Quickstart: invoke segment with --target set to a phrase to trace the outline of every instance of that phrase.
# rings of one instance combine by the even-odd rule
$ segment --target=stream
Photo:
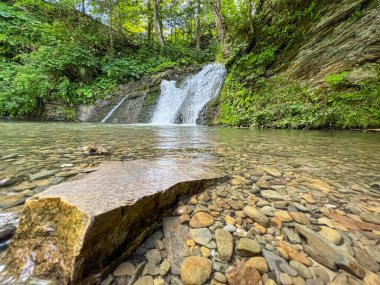
[[[266,190],[268,182],[282,184],[269,186],[273,189],[288,189],[296,193],[307,191],[308,187],[307,181],[322,180],[342,192],[328,198],[337,205],[355,205],[355,198],[351,195],[346,199],[344,194],[356,191],[362,195],[373,195],[378,198],[380,191],[379,187],[380,177],[380,138],[379,134],[344,131],[335,132],[321,131],[281,130],[261,130],[179,125],[129,125],[58,123],[0,122],[0,212],[19,212],[27,198],[46,189],[52,185],[60,183],[75,175],[96,167],[104,160],[128,160],[162,158],[187,158],[217,161],[216,166],[231,177],[229,183],[232,192],[238,189],[253,189],[254,183]],[[99,155],[89,155],[83,152],[82,147],[89,144],[102,145],[109,153]],[[10,276],[0,277],[1,284],[17,284]],[[281,181],[271,180],[277,171],[281,172]],[[49,284],[44,281],[31,281],[26,284]],[[262,169],[271,175],[262,175]],[[11,185],[3,183],[12,179]]]

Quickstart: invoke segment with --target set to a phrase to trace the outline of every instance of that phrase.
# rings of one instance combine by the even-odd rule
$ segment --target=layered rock
[[[140,160],[125,162],[114,161],[102,164],[99,170],[69,182],[54,186],[27,201],[21,215],[19,227],[4,260],[8,265],[9,270],[14,270],[26,277],[31,275],[43,278],[54,278],[65,284],[75,284],[94,271],[99,270],[113,258],[123,252],[128,255],[148,233],[147,226],[160,217],[162,210],[172,205],[181,196],[199,191],[225,177],[221,172],[203,163],[187,160]]]

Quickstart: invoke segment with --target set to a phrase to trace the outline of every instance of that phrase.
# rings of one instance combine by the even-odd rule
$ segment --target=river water
[[[338,132],[287,130],[260,130],[174,125],[127,125],[9,122],[0,122],[0,182],[10,178],[18,182],[11,185],[0,187],[0,212],[18,212],[28,197],[87,169],[95,167],[103,160],[133,160],[143,158],[147,159],[159,157],[186,157],[212,161],[232,178],[230,182],[233,187],[251,187],[252,183],[258,180],[265,184],[265,176],[258,177],[258,169],[274,169],[281,172],[287,188],[307,189],[309,179],[317,179],[328,182],[342,193],[353,190],[364,193],[374,193],[377,197],[380,192],[373,184],[380,182],[380,134],[342,131]],[[88,144],[98,144],[109,150],[107,155],[87,155],[81,149]]]
[[[294,172],[301,176],[325,179],[339,184],[343,187],[349,187],[354,184],[365,186],[371,183],[380,181],[380,135],[371,133],[281,130],[259,130],[170,125],[166,126],[144,125],[110,125],[88,124],[2,122],[0,126],[0,180],[17,176],[21,183],[0,188],[0,207],[4,208],[21,203],[26,198],[45,189],[50,185],[58,183],[70,176],[89,167],[94,167],[104,160],[131,160],[140,158],[167,157],[189,157],[204,159],[215,157],[219,158],[219,166],[232,176],[250,177],[254,168],[262,166],[272,166],[283,171]],[[110,154],[95,156],[83,154],[82,147],[89,144],[99,144],[106,148]],[[29,176],[38,173],[48,173],[45,177],[28,182]],[[8,209],[16,211],[22,206],[17,206]]]

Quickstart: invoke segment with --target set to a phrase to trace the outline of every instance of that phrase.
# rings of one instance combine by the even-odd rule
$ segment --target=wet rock
[[[292,219],[295,221],[301,224],[306,225],[310,224],[308,217],[303,213],[301,212],[295,212],[291,211],[290,213],[289,211],[289,215],[293,218]]]
[[[189,227],[181,225],[176,217],[168,217],[163,219],[163,228],[165,239],[165,247],[167,251],[168,256],[168,260],[171,266],[171,272],[174,274],[180,274],[180,269],[179,265],[182,263],[184,256],[188,256],[188,247],[186,243],[189,233]]]
[[[117,277],[127,276],[131,276],[135,273],[136,269],[136,268],[132,263],[128,262],[123,262],[117,267],[113,273],[114,276]]]
[[[366,246],[365,249],[368,254],[369,255],[378,263],[380,264],[380,245],[375,245],[377,246]]]
[[[147,252],[146,255],[145,255],[148,261],[148,263],[156,264],[160,264],[162,258],[161,255],[160,251],[156,249],[152,249]]]
[[[285,197],[277,192],[273,190],[264,190],[259,193],[266,199],[271,200],[285,200]]]
[[[237,243],[235,250],[236,253],[242,256],[253,256],[258,254],[262,251],[261,250],[260,246],[256,240],[252,239],[245,238],[241,238]]]
[[[312,276],[310,269],[303,264],[297,261],[291,260],[289,263],[290,266],[297,271],[298,274],[305,279],[309,279],[313,277]]]
[[[373,272],[367,272],[366,277],[365,275],[363,282],[364,280],[365,285],[376,285],[380,284],[380,276],[377,274],[371,273]]]
[[[348,229],[353,230],[371,230],[380,231],[380,225],[365,222],[357,221],[359,220],[354,220],[348,217],[340,215],[334,211],[328,214],[328,216],[334,220]]]
[[[301,240],[297,233],[292,230],[288,228],[283,228],[283,232],[287,237],[289,241],[289,242],[294,243],[301,243]]]
[[[108,277],[101,282],[100,285],[108,285],[112,284],[113,280],[114,282],[114,277],[110,274],[109,273]]]
[[[246,215],[258,223],[265,227],[269,226],[269,219],[258,209],[252,206],[245,206],[243,210]]]
[[[276,229],[282,229],[283,225],[282,221],[277,217],[273,217],[272,219],[271,217],[270,224],[270,225]]]
[[[224,230],[231,233],[236,232],[237,228],[235,226],[231,225],[225,225],[227,226],[223,227],[223,231]]]
[[[298,274],[298,272],[294,269],[287,264],[289,263],[281,263],[279,266],[282,271],[287,274],[291,276],[296,277]]]
[[[86,154],[92,155],[96,155],[107,154],[108,152],[106,148],[100,145],[90,144],[82,147],[82,152]]]
[[[133,284],[136,285],[154,285],[154,281],[152,277],[150,276],[144,276],[140,278]]]
[[[29,180],[32,181],[41,179],[45,179],[50,177],[54,175],[55,175],[55,171],[41,170],[43,171],[37,172],[39,173],[30,174],[29,176]]]
[[[218,254],[219,255],[219,259],[226,262],[230,261],[231,258],[233,253],[233,238],[231,234],[229,232],[222,229],[217,229],[215,232],[215,236]]]
[[[204,164],[190,160],[154,160],[116,161],[104,163],[99,170],[72,181],[56,185],[28,200],[22,214],[21,223],[11,244],[6,257],[9,267],[20,271],[33,250],[37,255],[46,257],[35,262],[34,274],[41,277],[56,278],[64,283],[73,282],[80,280],[84,272],[93,271],[101,268],[108,258],[122,251],[120,247],[124,244],[132,244],[131,251],[136,246],[136,242],[126,243],[126,239],[144,238],[145,227],[141,225],[157,219],[162,210],[171,206],[179,195],[201,190],[224,176],[220,172]],[[51,248],[55,248],[54,255],[44,255]]]
[[[249,266],[253,267],[261,274],[263,274],[269,271],[269,269],[268,265],[266,261],[263,257],[258,256],[256,257],[252,257],[247,260],[244,266]]]
[[[0,213],[0,241],[3,240],[10,239],[14,234],[18,225],[19,221],[18,215],[13,213]]]
[[[327,283],[330,282],[330,278],[328,274],[324,268],[320,266],[310,267],[311,274],[312,272],[313,279],[319,279],[323,281],[323,283]]]
[[[276,217],[283,222],[289,222],[293,221],[293,218],[290,216],[288,211],[285,211],[281,210],[276,212],[275,213],[275,217]]]
[[[331,242],[321,236],[317,233],[305,226],[299,225],[295,226],[299,233],[307,239],[307,246],[305,246],[305,252],[313,258],[318,262],[334,270],[338,267],[343,269],[355,275],[360,278],[364,278],[365,274],[364,268],[360,265],[350,256],[344,253],[341,249]]]
[[[286,250],[285,251],[291,260],[294,260],[299,262],[307,266],[311,266],[312,264],[311,260],[304,254],[300,252],[299,252],[293,247],[283,242],[280,242],[276,244],[278,246],[284,250]]]
[[[165,285],[165,280],[161,278],[156,278],[158,279],[154,279],[153,284],[156,285]]]
[[[268,216],[273,217],[275,212],[276,212],[276,209],[270,206],[263,206],[265,207],[261,208],[261,212],[265,215]]]
[[[143,270],[144,270],[146,263],[145,261],[137,265],[136,269],[134,273],[131,277],[129,281],[128,280],[128,285],[132,285],[135,284],[135,283],[141,275]]]
[[[227,280],[229,285],[262,285],[262,282],[261,277],[259,273],[254,267],[250,266],[244,266],[243,268],[239,269],[235,267],[231,267],[226,270],[226,274]]]
[[[282,272],[280,267],[278,266],[283,263],[287,263],[287,261],[281,257],[274,253],[264,249],[263,251],[262,249],[262,253],[271,271],[275,273],[276,278],[277,282],[280,282],[280,273]]]
[[[161,276],[165,276],[169,271],[171,266],[170,262],[167,260],[166,260],[162,262],[160,266],[160,274]]]
[[[378,272],[380,269],[380,267],[378,263],[374,260],[373,260],[371,256],[369,255],[363,250],[359,248],[354,248],[355,256],[356,259],[359,264],[365,268],[373,272]]]
[[[296,202],[294,203],[291,204],[299,211],[304,212],[310,212],[310,210],[306,207],[303,205],[299,203]]]
[[[342,242],[342,238],[341,234],[337,231],[328,227],[324,226],[322,226],[320,232],[319,230],[319,234],[328,240],[332,242],[337,245],[338,245]]]
[[[279,284],[286,285],[292,285],[293,283],[292,279],[289,275],[285,273],[281,273],[280,276],[280,281],[281,283]]]
[[[214,224],[214,219],[210,214],[202,212],[196,212],[192,217],[189,223],[190,227],[195,228],[199,228],[206,227],[210,226]]]
[[[261,167],[261,169],[270,175],[274,177],[280,177],[282,175],[281,172],[277,169],[273,167]]]
[[[154,275],[159,275],[160,273],[160,269],[156,264],[150,263],[148,262],[145,266],[143,271],[142,274],[143,276],[147,275],[156,276]]]
[[[204,257],[192,256],[184,259],[184,260],[181,266],[181,279],[185,285],[204,284],[209,277],[211,273],[212,266],[212,262],[208,259]]]
[[[186,223],[190,221],[190,216],[188,214],[184,214],[180,216],[179,215],[178,219],[181,224],[182,224]]]
[[[191,206],[185,205],[181,206],[179,206],[176,210],[177,215],[181,216],[180,215],[188,214],[188,215],[192,213],[193,209],[192,210]]]
[[[333,284],[342,285],[362,285],[364,284],[360,280],[353,276],[344,272],[342,272],[336,276],[333,281]]]
[[[203,256],[207,258],[210,257],[211,253],[210,249],[204,246],[203,245],[200,249],[200,251],[202,255]]]
[[[360,215],[360,217],[363,221],[371,223],[378,224],[380,225],[380,215],[376,214],[377,213],[366,212],[362,212]]]
[[[227,280],[224,274],[219,272],[216,272],[214,276],[214,277],[216,281],[224,284],[227,283]]]
[[[197,229],[190,229],[189,236],[192,239],[197,243],[201,245],[207,246],[209,245],[211,240],[212,240],[212,235],[209,229],[205,228],[199,228]]]

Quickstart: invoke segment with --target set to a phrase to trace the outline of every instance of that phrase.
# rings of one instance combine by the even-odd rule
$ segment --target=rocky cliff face
[[[350,71],[350,81],[356,81],[376,77],[376,68],[380,62],[380,1],[356,0],[344,0],[342,1],[331,1],[321,12],[322,16],[319,21],[315,23],[307,33],[307,39],[302,45],[284,73],[286,77],[299,80],[305,80],[314,87],[321,84],[325,84],[325,77],[333,73],[337,73]]]
[[[214,123],[218,123],[242,126],[254,126],[288,128],[359,128],[378,127],[380,123],[380,39],[380,2],[376,0],[294,1],[283,0],[266,0],[257,12],[255,26],[255,36],[251,44],[251,48],[229,65],[229,75],[222,93],[220,115]]]

